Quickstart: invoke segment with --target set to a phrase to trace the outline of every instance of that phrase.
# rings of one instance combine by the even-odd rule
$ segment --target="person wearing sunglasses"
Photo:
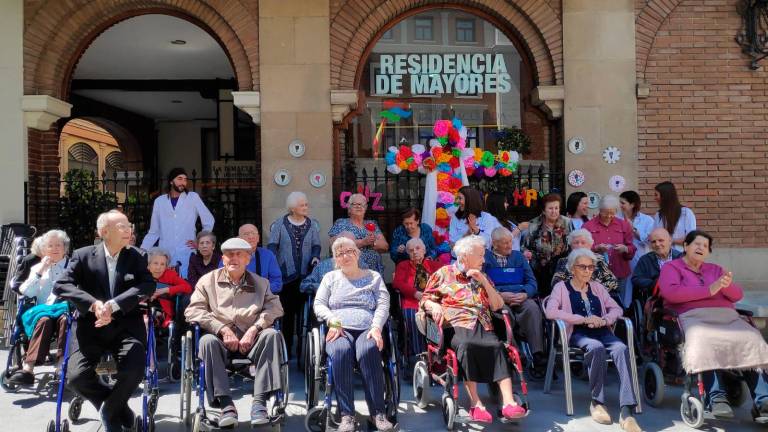
[[[591,280],[598,258],[593,252],[586,248],[578,248],[569,254],[566,266],[573,275],[572,279],[559,282],[545,301],[545,316],[551,320],[559,319],[565,322],[570,345],[584,350],[584,361],[587,367],[591,391],[590,413],[593,420],[599,424],[612,424],[611,417],[605,405],[605,394],[604,390],[607,371],[607,355],[611,356],[620,378],[620,392],[619,397],[621,409],[619,423],[624,431],[638,432],[642,431],[633,416],[634,407],[637,403],[636,396],[633,390],[630,367],[631,361],[627,346],[609,329],[623,313],[622,309],[599,282]]]

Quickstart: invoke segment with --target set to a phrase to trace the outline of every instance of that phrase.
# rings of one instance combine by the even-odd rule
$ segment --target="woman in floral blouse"
[[[367,198],[362,194],[352,194],[348,200],[348,212],[349,218],[341,218],[335,221],[328,233],[332,245],[341,233],[347,231],[351,233],[355,236],[355,244],[360,251],[361,259],[369,269],[373,270],[381,274],[384,269],[380,253],[384,253],[389,251],[389,246],[377,223],[373,220],[369,220],[365,219],[367,207]]]
[[[459,363],[459,374],[465,385],[471,401],[470,416],[473,421],[488,423],[492,422],[492,416],[485,408],[477,393],[477,382],[498,383],[503,400],[502,414],[506,419],[520,418],[526,414],[526,410],[515,402],[513,395],[512,382],[506,358],[506,352],[493,330],[491,312],[499,310],[504,306],[503,299],[486,276],[481,271],[484,261],[485,243],[482,237],[473,235],[462,238],[456,242],[453,251],[457,258],[456,263],[441,268],[430,277],[420,303],[420,308],[429,313],[440,326],[452,328],[451,348],[455,350]]]
[[[562,199],[560,195],[555,193],[550,193],[543,198],[542,203],[544,210],[542,214],[531,221],[528,230],[528,234],[525,239],[523,247],[524,256],[531,261],[531,266],[536,277],[540,297],[544,299],[550,292],[551,282],[559,259],[567,256],[569,250],[567,237],[570,232],[570,219],[560,214],[560,208]]]

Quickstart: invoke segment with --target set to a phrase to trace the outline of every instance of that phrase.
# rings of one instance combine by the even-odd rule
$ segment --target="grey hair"
[[[302,199],[308,201],[307,195],[302,192],[298,191],[293,191],[287,196],[286,201],[286,209],[289,211],[297,206],[299,201]]]
[[[352,248],[359,253],[359,249],[353,240],[344,236],[339,236],[333,243],[331,247],[332,255],[335,257],[337,253],[344,247],[348,247]]]
[[[620,207],[620,201],[616,196],[608,194],[602,197],[600,201],[599,209],[614,209],[618,210]]]
[[[99,215],[96,222],[96,228],[100,236],[102,229],[106,227],[110,216],[116,214],[124,214],[116,209],[112,209]]]
[[[203,238],[206,237],[211,237],[213,243],[216,244],[217,240],[216,236],[213,232],[204,230],[202,230],[197,234],[196,238],[198,242]]]
[[[504,227],[496,227],[492,232],[491,237],[491,241],[494,242],[504,239],[513,239],[514,237],[511,231]]]
[[[63,244],[64,248],[64,252],[66,255],[69,251],[70,243],[70,239],[66,232],[62,230],[54,229],[55,230],[50,230],[43,234],[40,238],[39,248],[42,253],[42,248],[52,239],[56,239],[60,240]]]
[[[354,198],[362,198],[365,202],[365,204],[367,207],[368,199],[364,194],[358,193],[354,193],[356,194],[353,194],[349,197],[347,202],[349,203]]]
[[[171,262],[171,257],[169,252],[163,248],[157,247],[151,247],[147,252],[147,261],[151,261],[152,258],[158,256],[162,256],[166,257],[167,263],[169,266]]]
[[[38,257],[42,257],[43,253],[42,252],[42,236],[35,238],[30,246],[30,252],[36,256]]]
[[[583,228],[572,231],[567,237],[567,242],[569,247],[576,238],[582,237],[588,240],[590,247],[594,244],[594,240],[591,234],[588,230]]]
[[[463,256],[467,255],[471,252],[473,248],[478,247],[485,248],[486,246],[484,238],[480,236],[475,235],[472,235],[461,238],[455,244],[453,248],[453,252],[457,259]]]
[[[573,250],[568,256],[566,264],[567,269],[572,272],[574,265],[579,258],[585,257],[590,259],[596,265],[598,258],[590,249],[583,248]]]
[[[405,245],[406,247],[406,251],[411,247],[417,245],[419,245],[426,250],[426,246],[421,238],[417,237],[408,240]]]

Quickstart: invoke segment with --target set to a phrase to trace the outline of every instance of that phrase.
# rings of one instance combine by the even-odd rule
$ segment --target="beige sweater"
[[[274,320],[282,316],[283,312],[279,297],[271,292],[268,280],[250,272],[246,271],[243,284],[238,288],[231,282],[225,269],[221,268],[212,271],[200,278],[192,294],[189,305],[185,311],[186,321],[199,324],[204,331],[217,335],[224,325],[230,327],[239,337],[252,326],[259,324],[263,329],[271,326]]]

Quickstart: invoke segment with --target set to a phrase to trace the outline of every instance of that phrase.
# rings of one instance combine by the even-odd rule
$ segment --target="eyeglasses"
[[[123,231],[133,231],[135,225],[131,224],[117,223],[115,226],[118,230]]]
[[[350,202],[349,205],[349,207],[365,207],[366,205],[366,203],[352,202]]]
[[[589,271],[591,272],[595,270],[596,266],[594,265],[589,265],[577,264],[573,266],[575,268],[582,271]]]
[[[348,256],[353,256],[356,252],[356,250],[352,249],[347,249],[349,250],[339,251],[336,254],[336,258],[342,258]]]

